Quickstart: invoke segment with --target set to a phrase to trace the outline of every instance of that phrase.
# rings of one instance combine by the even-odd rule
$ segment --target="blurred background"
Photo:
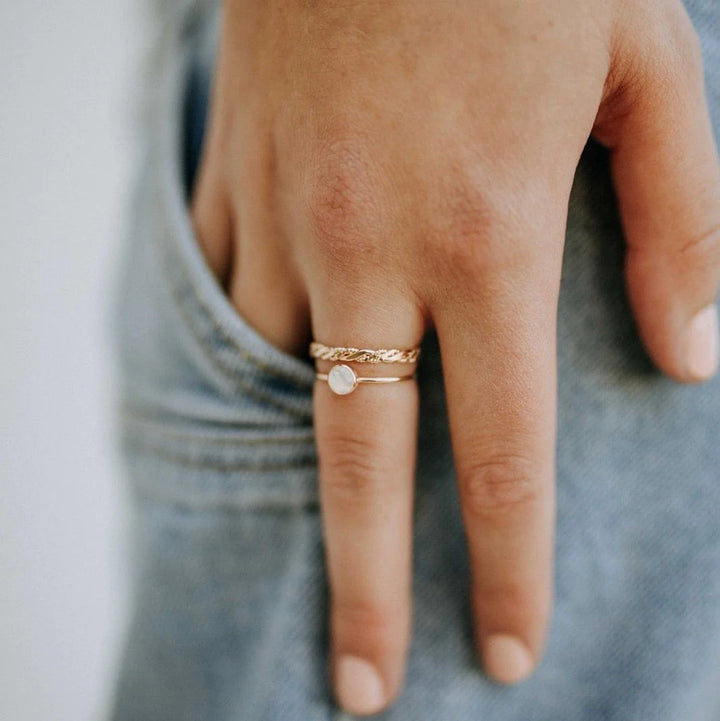
[[[127,607],[127,579],[123,565],[125,497],[112,442],[112,353],[107,328],[114,262],[121,241],[129,191],[138,154],[135,129],[137,84],[143,57],[151,35],[147,8],[141,0],[75,0],[71,3],[36,0],[0,0],[0,215],[2,235],[0,250],[0,718],[4,721],[87,721],[103,717]]]

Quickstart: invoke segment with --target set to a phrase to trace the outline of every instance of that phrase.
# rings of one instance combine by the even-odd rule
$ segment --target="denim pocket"
[[[287,500],[311,502],[315,499],[315,453],[312,426],[312,387],[315,373],[310,360],[302,360],[277,347],[250,326],[230,302],[207,263],[192,228],[183,179],[182,161],[186,140],[181,122],[188,76],[194,66],[193,45],[186,38],[179,53],[176,40],[168,43],[158,68],[158,82],[150,91],[151,126],[149,130],[145,166],[137,188],[117,308],[122,375],[122,426],[123,448],[134,478],[146,492],[162,492],[191,503]]]

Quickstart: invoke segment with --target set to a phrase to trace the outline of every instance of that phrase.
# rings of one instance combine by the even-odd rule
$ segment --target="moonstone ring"
[[[331,368],[328,373],[316,372],[315,377],[319,380],[327,382],[332,392],[338,395],[347,395],[353,392],[359,384],[363,383],[370,384],[382,384],[391,383],[414,379],[416,374],[394,377],[359,377],[351,367],[345,364],[337,364]]]

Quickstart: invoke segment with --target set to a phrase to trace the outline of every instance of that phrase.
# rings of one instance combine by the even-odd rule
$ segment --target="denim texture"
[[[351,718],[334,706],[327,676],[327,598],[312,424],[313,366],[274,347],[239,316],[206,266],[189,222],[187,192],[200,146],[219,20],[215,3],[166,5],[167,15],[148,82],[146,145],[114,300],[121,389],[117,431],[134,503],[132,535],[135,576],[133,610],[111,714],[112,721],[338,721]],[[471,635],[468,564],[449,442],[436,335],[427,335],[419,371],[421,413],[414,538],[414,625],[405,690],[393,708],[376,718],[403,721],[719,721],[720,710],[720,381],[694,387],[677,385],[656,372],[641,347],[624,292],[622,274],[623,243],[604,149],[591,142],[583,155],[572,194],[559,311],[559,403],[555,604],[544,660],[531,680],[511,689],[493,685],[480,672]],[[720,129],[720,2],[698,0],[687,4],[705,47],[708,92],[716,129]]]

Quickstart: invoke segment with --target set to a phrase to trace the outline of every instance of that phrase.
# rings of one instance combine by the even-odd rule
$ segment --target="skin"
[[[279,348],[305,358],[309,341],[371,348],[417,346],[428,327],[438,330],[463,519],[471,559],[474,629],[480,658],[491,678],[509,684],[523,679],[540,660],[552,601],[557,300],[569,193],[582,149],[591,135],[609,148],[627,244],[626,284],[643,343],[660,369],[680,382],[710,378],[717,366],[717,332],[712,308],[720,274],[720,172],[706,106],[699,43],[679,0],[553,0],[517,3],[506,0],[396,0],[370,1],[226,0],[207,142],[192,199],[192,218],[205,256],[240,314]],[[314,405],[323,526],[331,594],[331,671],[339,705],[363,715],[391,705],[402,689],[411,623],[411,525],[418,397],[415,381],[382,386],[363,386],[347,397],[335,396],[322,381],[315,384]],[[362,376],[408,373],[407,366],[355,366]],[[339,664],[348,655],[370,665],[380,677],[375,686],[362,663]]]

